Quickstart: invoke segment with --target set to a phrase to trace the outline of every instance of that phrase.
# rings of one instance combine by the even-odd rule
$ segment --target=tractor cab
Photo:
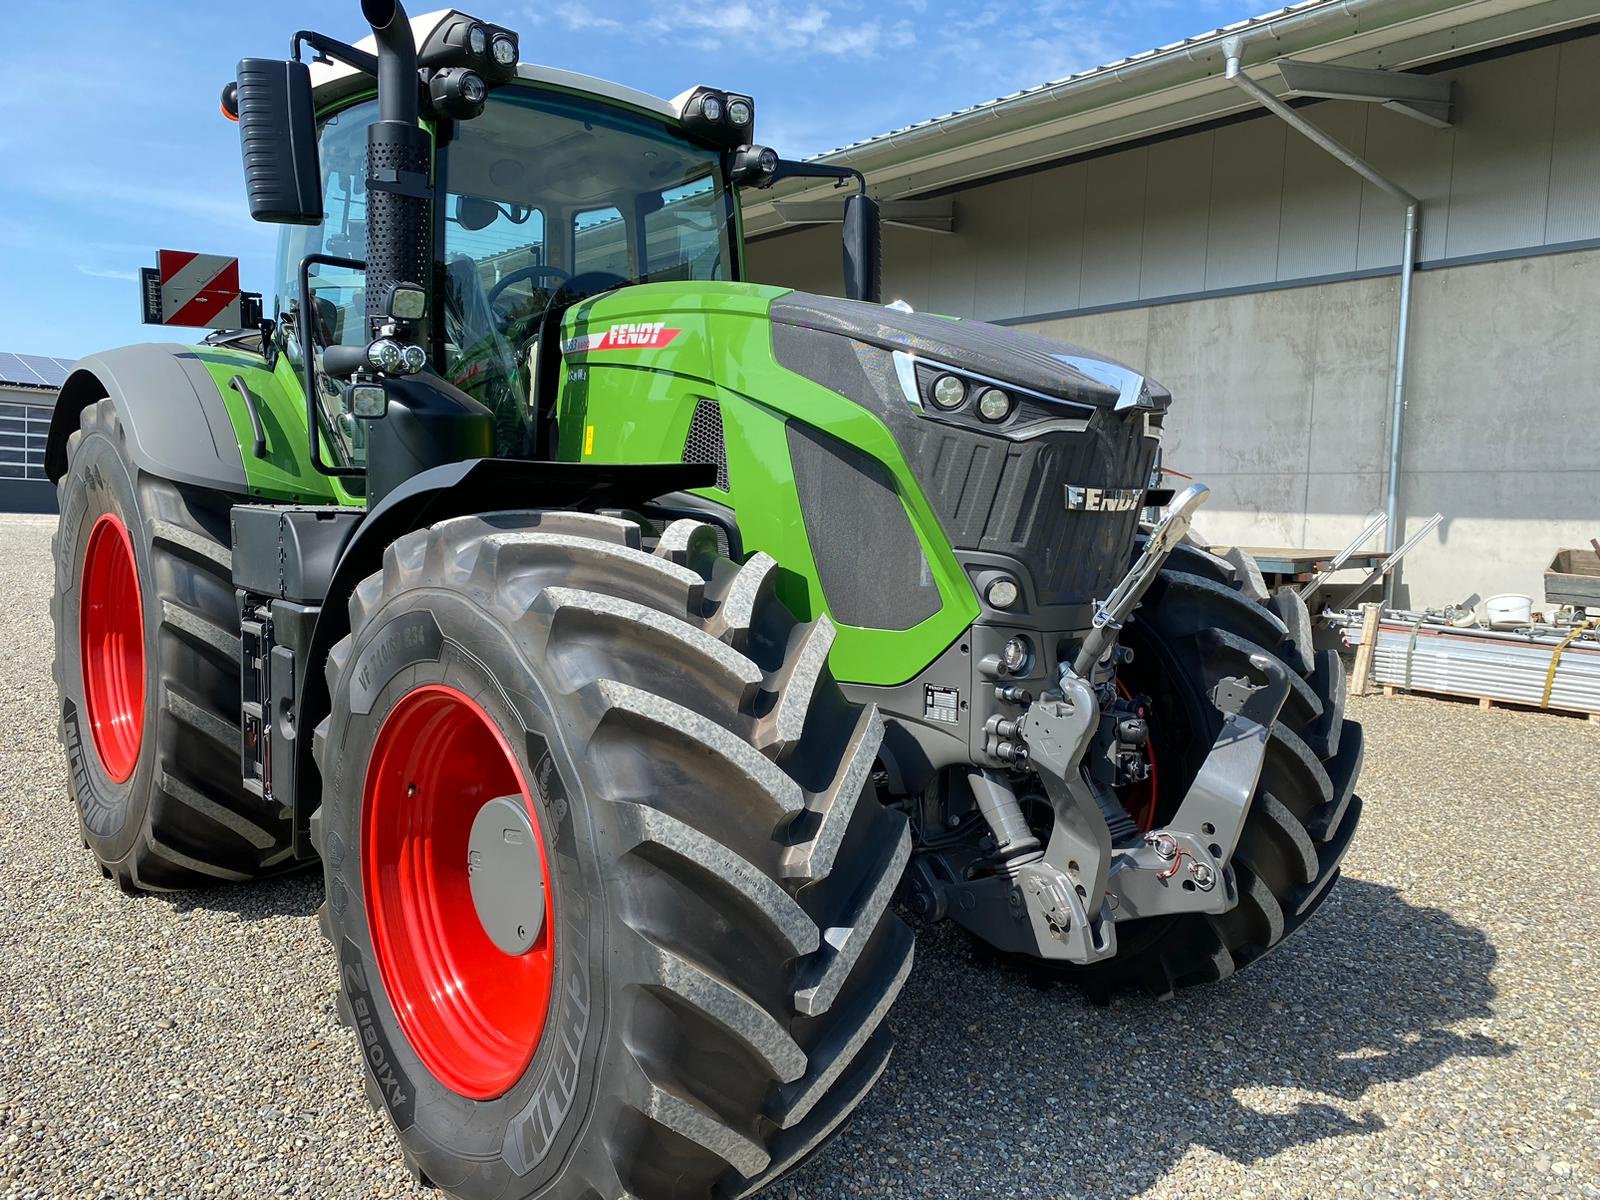
[[[688,136],[676,112],[655,99],[562,73],[522,67],[514,80],[494,89],[471,121],[436,116],[431,247],[435,297],[429,356],[441,375],[494,412],[499,453],[520,454],[529,428],[541,328],[553,309],[634,282],[734,281],[742,277],[736,200],[725,149]],[[369,127],[378,119],[377,99],[364,97],[323,115],[319,122],[322,223],[285,227],[279,247],[276,308],[282,315],[296,312],[298,265],[308,254],[357,259],[364,257],[367,217],[365,157]],[[311,276],[314,354],[331,344],[366,346],[365,295],[357,272],[321,265]],[[339,388],[319,386],[352,455],[355,423],[337,409]]]
[[[732,283],[744,277],[737,190],[795,174],[848,175],[784,161],[754,142],[756,105],[749,96],[696,86],[669,102],[607,81],[566,71],[496,60],[515,53],[515,34],[446,9],[412,20],[431,161],[427,250],[433,306],[421,340],[433,370],[494,413],[496,453],[515,456],[554,448],[536,436],[541,345],[555,341],[563,312],[585,299],[636,283]],[[305,72],[315,113],[317,186],[302,211],[257,214],[284,223],[278,253],[274,307],[289,355],[298,363],[311,351],[307,387],[320,403],[331,456],[358,471],[365,456],[365,434],[323,352],[333,345],[359,351],[372,341],[363,265],[369,225],[367,159],[370,130],[381,118],[366,59],[377,48],[372,38],[347,48],[317,34],[304,39],[319,56]]]

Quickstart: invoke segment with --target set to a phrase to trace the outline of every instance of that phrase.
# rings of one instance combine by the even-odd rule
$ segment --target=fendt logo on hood
[[[603,331],[583,334],[562,343],[563,354],[630,349],[658,349],[667,346],[681,333],[681,329],[665,327],[664,322],[619,323]]]

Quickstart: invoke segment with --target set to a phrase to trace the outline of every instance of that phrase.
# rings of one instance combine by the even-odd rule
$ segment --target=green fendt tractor
[[[459,1197],[691,1197],[747,1194],[785,1173],[837,1130],[882,1072],[891,1046],[884,1019],[911,967],[913,935],[892,901],[924,920],[952,919],[1001,952],[1057,965],[1098,993],[1215,981],[1274,947],[1325,899],[1357,822],[1361,730],[1343,718],[1343,672],[1292,593],[1268,595],[1248,558],[1212,556],[1185,535],[1204,488],[1166,496],[1148,488],[1170,395],[1140,374],[1054,340],[878,304],[876,208],[854,172],[785,160],[755,143],[752,98],[701,86],[670,102],[569,72],[521,65],[514,33],[451,10],[411,23],[396,0],[366,0],[367,42],[296,33],[290,61],[242,60],[223,104],[239,123],[251,215],[285,225],[269,320],[189,346],[139,345],[84,358],[60,393],[45,459],[61,495],[53,609],[63,738],[85,845],[124,889],[160,891],[276,873],[321,859],[343,1017],[356,1032],[370,1098],[391,1116],[413,1171]],[[797,175],[833,177],[844,192],[845,301],[745,282],[738,192]]]

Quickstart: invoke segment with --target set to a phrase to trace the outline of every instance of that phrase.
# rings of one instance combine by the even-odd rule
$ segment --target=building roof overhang
[[[1306,0],[1294,5],[1058,80],[820,154],[818,161],[852,167],[866,174],[871,192],[881,200],[928,195],[1020,169],[1110,149],[1120,145],[1260,109],[1225,78],[1226,44],[1237,37],[1250,75],[1275,95],[1293,95],[1276,64],[1281,60],[1402,71],[1583,26],[1600,20],[1600,0]],[[791,183],[745,203],[745,232],[754,236],[785,228],[779,205],[827,199],[830,185]]]

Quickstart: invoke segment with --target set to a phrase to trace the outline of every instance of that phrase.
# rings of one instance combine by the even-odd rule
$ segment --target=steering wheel
[[[486,301],[492,308],[507,288],[517,283],[538,278],[552,278],[558,286],[567,282],[573,277],[571,273],[551,265],[535,264],[514,270],[497,281],[486,293]]]

